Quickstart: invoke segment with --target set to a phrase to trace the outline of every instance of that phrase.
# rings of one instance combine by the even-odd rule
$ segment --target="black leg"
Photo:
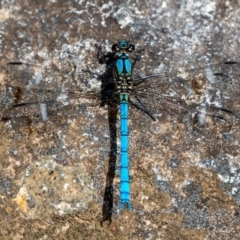
[[[155,121],[156,121],[156,120],[149,111],[143,104],[137,96],[136,95],[134,96],[140,105],[140,106],[136,104],[131,101],[130,102],[133,106],[142,111],[145,113]]]
[[[97,49],[98,50],[97,55],[98,62],[101,64],[105,64],[110,65],[113,61],[115,58],[115,53],[111,52],[104,53],[103,54],[102,47],[96,44],[95,45],[95,46]]]
[[[133,61],[132,66],[134,66],[136,62],[141,60],[141,52],[145,50],[143,49],[142,49],[137,52],[135,57],[133,58],[134,62]]]

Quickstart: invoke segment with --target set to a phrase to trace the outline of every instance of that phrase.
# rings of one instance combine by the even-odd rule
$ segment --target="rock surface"
[[[118,165],[119,136],[116,110],[103,107],[88,100],[81,104],[75,100],[79,104],[74,107],[62,104],[58,112],[46,122],[36,120],[26,126],[20,126],[0,121],[1,136],[0,141],[0,239],[176,239],[239,239],[240,218],[239,209],[240,201],[239,186],[240,152],[239,148],[240,134],[240,124],[237,117],[221,121],[207,116],[205,127],[194,129],[193,118],[190,114],[173,116],[164,111],[155,122],[132,109],[130,124],[130,144],[132,211],[119,211],[119,170]],[[171,71],[204,67],[205,73],[210,65],[226,61],[238,61],[240,37],[239,25],[240,17],[239,1],[165,1],[157,0],[143,1],[133,0],[119,1],[115,0],[109,1],[86,0],[78,1],[2,1],[0,15],[0,40],[1,68],[0,83],[3,90],[6,83],[13,86],[24,84],[25,79],[45,79],[44,87],[51,86],[50,90],[44,92],[49,99],[54,90],[62,86],[88,87],[93,90],[99,86],[97,79],[88,75],[79,76],[82,82],[72,83],[75,67],[80,71],[88,69],[100,73],[105,68],[97,63],[95,44],[102,45],[105,51],[110,51],[111,45],[122,39],[130,39],[137,49],[145,48],[143,59],[135,66],[146,74],[160,71],[162,67],[173,66]],[[240,101],[238,85],[226,83],[226,107],[240,117]],[[203,96],[190,88],[194,87],[190,84],[179,89],[182,99],[190,93],[189,101],[200,101]],[[22,62],[35,65],[34,70],[30,65],[7,69],[3,66],[8,62]],[[36,94],[33,90],[20,101],[31,101]],[[1,106],[5,111],[13,102],[8,99]],[[239,70],[231,73],[238,82]],[[16,76],[16,68],[22,68],[22,73]],[[34,114],[30,108],[25,108],[28,115]]]

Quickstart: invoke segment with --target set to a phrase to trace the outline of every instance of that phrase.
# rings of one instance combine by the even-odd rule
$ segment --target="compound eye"
[[[120,51],[119,50],[118,44],[114,44],[113,46],[112,44],[112,51],[116,52]]]
[[[130,44],[127,50],[129,52],[131,52],[135,50],[135,48],[133,44]]]

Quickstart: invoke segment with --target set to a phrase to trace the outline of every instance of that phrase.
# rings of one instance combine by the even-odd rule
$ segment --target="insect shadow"
[[[97,77],[101,82],[101,89],[100,106],[107,106],[108,112],[108,116],[109,136],[110,140],[109,149],[109,153],[108,168],[105,182],[105,186],[103,200],[102,211],[102,215],[101,226],[104,222],[108,222],[110,226],[112,219],[114,194],[113,196],[114,191],[113,187],[116,169],[117,155],[117,116],[118,112],[119,104],[118,94],[116,94],[115,83],[112,69],[113,69],[115,61],[114,54],[113,52],[109,52],[105,53],[102,52],[102,48],[96,44],[95,46],[97,49],[97,59],[100,64],[105,64],[106,68],[105,72]]]

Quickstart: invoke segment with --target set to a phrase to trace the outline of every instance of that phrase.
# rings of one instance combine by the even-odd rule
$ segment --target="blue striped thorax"
[[[116,61],[115,66],[113,69],[113,75],[116,82],[116,87],[119,92],[131,92],[132,90],[133,85],[132,74],[132,64],[130,60],[129,61],[129,56],[127,52],[132,52],[134,49],[134,45],[130,44],[125,40],[121,40],[118,44],[114,44],[112,47],[112,51],[116,53]]]
[[[131,75],[132,71],[132,65],[129,59],[129,55],[124,53],[120,53],[119,55],[118,53],[118,58],[116,64],[117,69],[118,71],[118,75],[124,74],[125,73],[129,75]]]

